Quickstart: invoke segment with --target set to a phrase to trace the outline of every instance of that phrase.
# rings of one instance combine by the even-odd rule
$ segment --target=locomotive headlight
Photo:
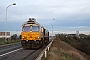
[[[27,37],[23,36],[22,39],[23,37],[23,39]]]
[[[41,38],[37,36],[36,38],[40,39],[38,38]]]
[[[21,37],[24,38],[26,37]]]
[[[39,38],[38,36],[37,38]]]

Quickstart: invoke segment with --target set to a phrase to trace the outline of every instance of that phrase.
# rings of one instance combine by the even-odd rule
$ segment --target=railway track
[[[22,49],[24,50],[16,54],[12,57],[11,57],[6,60],[34,60],[38,57],[41,52],[42,51],[43,51],[48,44],[44,45],[42,48],[35,50],[32,49],[28,50]]]
[[[0,49],[0,57],[3,53],[4,54],[8,52],[16,49],[21,48],[21,44],[19,43],[14,43],[16,44],[12,44],[1,46]]]
[[[20,43],[18,44],[11,45],[5,46],[0,48],[0,60],[35,60],[37,57],[41,52],[42,50],[43,52],[43,50],[49,43],[44,45],[42,48],[36,50],[32,49],[24,50],[26,49],[21,48],[21,44]]]
[[[11,57],[7,58],[7,60],[24,60],[29,56],[33,54],[36,50],[26,50],[22,49],[19,53],[17,53]]]
[[[18,43],[11,44],[0,46],[0,60],[4,60],[12,55],[16,53],[16,49],[18,51],[20,47],[21,49],[21,43],[20,42]]]

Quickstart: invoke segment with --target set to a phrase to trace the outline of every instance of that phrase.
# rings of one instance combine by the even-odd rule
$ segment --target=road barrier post
[[[48,46],[48,50],[49,52],[49,48]]]
[[[47,51],[45,49],[45,59],[47,56]]]

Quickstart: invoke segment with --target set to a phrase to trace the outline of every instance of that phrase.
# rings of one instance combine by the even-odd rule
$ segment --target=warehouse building
[[[10,36],[10,32],[6,32],[6,36],[5,36],[5,32],[0,32],[0,38],[2,38],[6,37],[9,38]]]

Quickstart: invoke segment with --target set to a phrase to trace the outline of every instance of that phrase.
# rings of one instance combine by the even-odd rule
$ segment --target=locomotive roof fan
[[[37,19],[33,18],[28,18],[30,19],[26,22],[29,24],[33,24],[37,21],[34,21]]]

